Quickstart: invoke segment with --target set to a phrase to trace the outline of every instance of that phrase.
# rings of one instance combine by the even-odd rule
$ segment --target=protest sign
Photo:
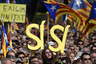
[[[4,23],[5,22],[9,22],[7,21],[12,22],[13,22],[13,18],[14,19],[16,23],[25,23],[26,9],[26,5],[22,4],[10,4],[0,3],[0,18],[1,20],[3,16]]]
[[[37,45],[33,47],[28,44],[28,48],[31,50],[38,50],[40,47],[40,49],[44,49],[44,25],[45,21],[42,21],[41,26],[40,24],[40,28],[38,24],[33,23],[29,25],[28,26],[26,30],[26,34],[31,38],[34,39],[37,43]],[[64,30],[64,27],[60,25],[54,25],[50,30],[50,34],[53,39],[57,42],[58,46],[58,48],[54,48],[50,45],[49,44],[49,49],[54,52],[56,52],[60,51],[62,54],[64,52],[65,44],[68,30],[70,26],[71,25],[67,25],[67,26]],[[39,38],[30,32],[31,27],[32,28],[35,28],[40,29],[40,38]],[[63,33],[64,31],[62,41],[54,34],[54,32],[57,28],[58,29],[62,31]]]

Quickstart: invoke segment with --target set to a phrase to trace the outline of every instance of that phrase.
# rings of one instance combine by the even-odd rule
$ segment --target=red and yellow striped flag
[[[8,33],[9,43],[10,47],[12,47],[12,43],[11,36],[11,29],[9,23],[8,24]]]
[[[3,53],[4,57],[5,58],[6,58],[6,54],[8,51],[8,42],[6,32],[4,27],[4,23],[2,21],[2,30],[1,35],[2,41],[1,39]]]
[[[82,9],[77,9],[76,11],[82,18],[85,24],[85,26],[81,25],[79,21],[78,20],[75,24],[75,28],[83,33],[84,31],[85,33],[85,29],[86,30],[88,26],[88,22],[87,19],[89,18],[91,9],[92,6],[85,0],[84,1],[87,7]],[[73,22],[71,21],[76,19],[71,16],[71,18],[69,14],[68,18],[71,22]],[[83,39],[81,40],[84,40],[84,36]]]
[[[56,3],[58,1],[54,0],[47,0],[48,2],[52,2]]]
[[[89,19],[86,21],[86,26],[87,26],[84,32],[83,33],[81,38],[84,39],[84,38],[85,33],[87,37],[92,31],[96,29],[96,22],[95,24],[96,20],[96,8],[95,10],[96,6],[96,0],[94,0],[94,1],[91,11]],[[92,22],[92,23],[91,24],[91,22]]]
[[[28,14],[26,12],[26,21],[25,25],[26,23],[26,29],[29,23],[28,20]]]
[[[16,22],[15,23],[15,29],[18,30],[19,30],[19,28]]]

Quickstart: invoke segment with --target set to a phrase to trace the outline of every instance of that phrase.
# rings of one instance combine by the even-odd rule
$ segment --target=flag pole
[[[47,20],[47,28],[48,26],[47,33],[47,45],[49,41],[49,22],[50,16],[48,10],[47,12],[48,17]],[[48,2],[50,1],[48,0],[47,0]]]
[[[47,28],[48,26],[47,33],[47,45],[49,41],[49,18],[50,20],[49,12],[47,12],[48,16],[47,21]]]

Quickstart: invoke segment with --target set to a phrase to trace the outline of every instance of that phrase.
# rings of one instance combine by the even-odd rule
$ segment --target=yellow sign
[[[64,31],[64,27],[59,25],[56,25],[54,26],[50,29],[50,34],[53,39],[58,43],[58,48],[54,48],[50,45],[49,44],[49,49],[54,52],[60,51],[62,54],[64,52],[65,44],[68,30],[70,26],[69,24],[65,29]],[[36,28],[39,29],[39,25],[37,24],[33,24],[33,23],[28,26],[26,30],[26,34],[31,38],[35,40],[37,43],[38,44],[34,47],[33,47],[28,44],[28,48],[32,50],[38,50],[39,48],[44,49],[44,25],[45,21],[42,21],[41,25],[40,26],[40,39],[36,36],[34,34],[30,33],[30,29],[32,28]],[[64,32],[63,36],[62,41],[54,34],[54,32],[57,28],[58,29],[62,31],[63,32]]]
[[[13,18],[15,21],[15,22],[20,23],[25,23],[26,9],[26,5],[20,4],[10,4],[0,3],[0,19],[1,21],[3,16],[4,23],[5,22],[9,22],[7,21],[12,22],[13,22]]]

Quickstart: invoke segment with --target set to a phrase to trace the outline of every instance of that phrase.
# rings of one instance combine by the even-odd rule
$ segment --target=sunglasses
[[[82,44],[77,44],[80,45],[84,45]]]
[[[96,40],[96,39],[91,39],[91,41],[94,40]]]
[[[85,62],[87,60],[91,60],[91,58],[84,58]]]
[[[8,55],[7,58],[13,58],[14,59],[16,57],[12,55]]]
[[[74,50],[76,49],[72,49],[70,50]]]
[[[20,59],[24,58],[24,55],[23,57],[19,57]]]
[[[96,49],[91,50],[94,51],[96,51]]]

